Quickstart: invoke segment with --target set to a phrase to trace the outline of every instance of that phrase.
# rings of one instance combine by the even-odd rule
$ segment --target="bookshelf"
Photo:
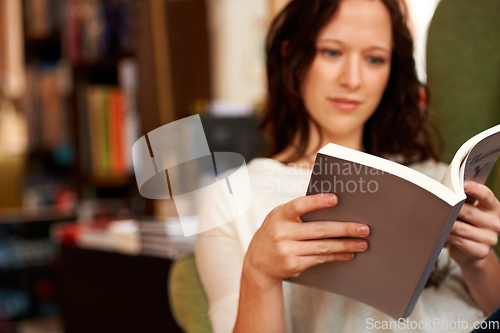
[[[131,145],[142,135],[164,124],[192,114],[196,102],[210,99],[210,64],[205,0],[166,1],[148,0],[23,0],[27,90],[21,106],[28,120],[29,144],[29,161],[23,191],[34,194],[40,205],[55,205],[59,188],[75,194],[75,208],[84,201],[119,199],[127,203],[129,215],[154,215],[152,202],[140,197],[137,190],[131,160]],[[53,184],[51,193],[42,184]],[[119,214],[110,207],[109,217]]]
[[[57,244],[51,239],[50,232],[52,226],[57,222],[73,219],[71,215],[63,213],[52,206],[36,213],[18,212],[13,209],[0,211],[0,331],[3,323],[11,323],[15,326],[23,320],[30,318],[40,318],[57,317],[59,313],[59,286],[57,261],[59,249]]]
[[[150,1],[134,1],[135,6],[137,33],[136,58],[139,65],[138,81],[140,81],[138,107],[141,112],[141,131],[145,134],[163,124],[191,115],[194,104],[200,100],[209,100],[211,96],[210,57],[208,41],[207,2],[203,0],[163,1]]]
[[[18,198],[6,207],[0,205],[0,234],[2,258],[10,262],[16,258],[15,248],[43,246],[47,255],[33,268],[28,264],[17,269],[0,262],[0,291],[13,291],[9,296],[13,304],[25,303],[25,310],[7,316],[0,314],[0,323],[58,313],[61,285],[58,262],[62,252],[49,235],[54,222],[150,216],[154,214],[153,203],[139,196],[131,162],[131,147],[136,138],[164,124],[189,115],[197,101],[210,99],[210,74],[205,0],[22,0],[22,43],[25,86],[23,97],[15,99],[16,110],[26,119],[27,135],[27,153],[6,172],[0,164],[0,172],[15,175],[22,184],[12,184],[13,191],[3,189],[2,198],[12,196],[14,189]],[[0,50],[5,51],[3,28],[8,25],[0,24]],[[31,299],[33,294],[44,296],[45,303]],[[0,2],[0,17],[4,16],[5,2]],[[0,55],[0,70],[8,62]],[[165,303],[167,295],[156,297]],[[163,279],[169,267],[164,266]],[[97,282],[100,272],[94,271]]]

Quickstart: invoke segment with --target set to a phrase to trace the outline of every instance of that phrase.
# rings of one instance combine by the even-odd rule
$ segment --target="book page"
[[[463,172],[465,180],[471,180],[480,183],[485,183],[485,182],[500,154],[500,131],[480,141],[477,145],[473,147],[462,165]]]
[[[500,125],[496,125],[474,136],[465,142],[457,151],[442,181],[443,184],[459,195],[463,195],[464,180],[472,180],[480,183],[484,183],[500,154]]]

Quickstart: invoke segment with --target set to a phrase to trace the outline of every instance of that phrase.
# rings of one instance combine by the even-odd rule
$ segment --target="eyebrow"
[[[374,44],[376,45],[372,45],[366,49],[369,50],[381,50],[390,53],[392,52],[392,49],[389,48],[384,45],[380,45]],[[328,38],[318,39],[317,43],[318,42],[333,42],[337,43],[341,45],[346,45],[342,41],[334,38],[330,38],[326,37]]]

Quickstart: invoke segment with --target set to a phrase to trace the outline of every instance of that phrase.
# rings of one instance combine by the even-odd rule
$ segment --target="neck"
[[[323,136],[321,142],[319,135],[311,136],[310,142],[311,140],[310,148],[317,147],[322,147],[329,143],[333,143],[339,145],[356,150],[364,151],[364,148],[362,140],[362,133],[354,135],[329,135],[325,133]],[[318,141],[320,143],[318,146]]]
[[[362,151],[364,150],[362,139],[362,129],[358,132],[347,135],[335,135],[332,133],[324,133],[321,139],[320,136],[316,129],[312,126],[310,130],[309,142],[305,152],[299,159],[292,162],[296,165],[307,165],[312,168],[318,150],[330,142],[349,148]],[[300,138],[296,137],[293,145],[289,145],[286,149],[273,157],[273,159],[282,162],[288,162],[293,155],[299,139]]]

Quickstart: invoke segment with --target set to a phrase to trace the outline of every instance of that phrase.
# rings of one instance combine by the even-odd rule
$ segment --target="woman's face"
[[[333,20],[320,30],[316,42],[316,55],[302,83],[302,96],[306,107],[309,113],[319,124],[325,139],[341,144],[348,145],[353,142],[361,144],[364,124],[374,112],[380,102],[388,81],[391,66],[392,42],[391,22],[388,10],[380,0],[343,0]],[[359,149],[363,147],[352,147]]]

